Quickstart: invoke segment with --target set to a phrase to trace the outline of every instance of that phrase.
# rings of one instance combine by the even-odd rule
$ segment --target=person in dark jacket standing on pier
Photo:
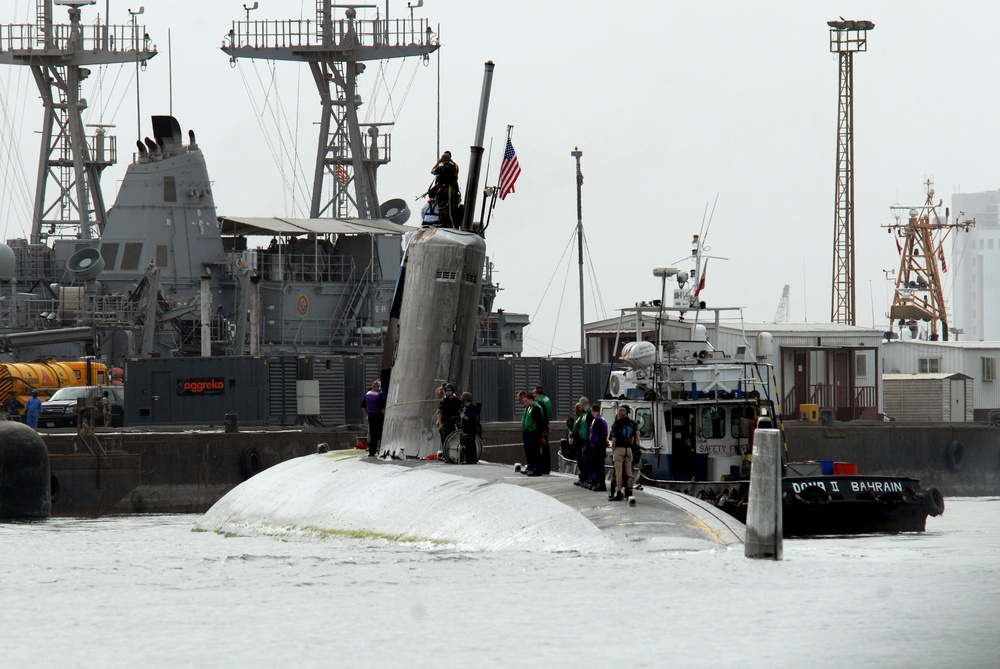
[[[596,402],[590,406],[592,419],[589,433],[590,483],[590,489],[597,491],[606,491],[605,476],[605,468],[606,450],[609,431],[608,424],[601,414],[601,407],[600,402]]]
[[[32,391],[32,396],[27,402],[25,408],[25,422],[32,428],[37,429],[42,406],[42,402],[38,397],[37,391]]]
[[[368,450],[369,458],[377,455],[382,437],[384,421],[385,398],[381,390],[381,381],[377,379],[372,381],[371,389],[365,395],[362,404],[366,411],[369,429]]]

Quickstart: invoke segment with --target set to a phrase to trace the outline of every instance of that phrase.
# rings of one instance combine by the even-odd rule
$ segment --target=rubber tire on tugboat
[[[242,453],[240,462],[241,472],[245,480],[250,478],[262,470],[261,459],[258,450],[252,447],[247,447]]]
[[[965,449],[963,444],[958,441],[951,441],[946,448],[945,457],[947,466],[950,471],[955,472],[963,471],[965,464]]]
[[[936,517],[944,513],[945,507],[945,503],[942,495],[937,488],[931,486],[924,494],[924,503],[925,509],[929,516]]]

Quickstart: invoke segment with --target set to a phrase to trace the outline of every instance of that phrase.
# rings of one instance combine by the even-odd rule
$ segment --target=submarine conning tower
[[[438,452],[441,446],[435,420],[437,401],[435,391],[445,380],[454,383],[460,393],[467,387],[470,373],[472,347],[479,316],[479,301],[486,250],[485,240],[477,233],[441,228],[425,227],[415,233],[407,248],[405,258],[405,295],[399,317],[399,335],[391,379],[387,392],[382,452],[402,456],[425,458]]]

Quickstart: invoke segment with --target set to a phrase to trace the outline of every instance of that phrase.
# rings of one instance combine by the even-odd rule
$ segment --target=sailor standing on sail
[[[456,227],[461,218],[459,214],[460,192],[458,181],[459,166],[452,160],[450,151],[445,151],[430,172],[437,177],[431,191],[436,203],[441,225],[445,227]]]

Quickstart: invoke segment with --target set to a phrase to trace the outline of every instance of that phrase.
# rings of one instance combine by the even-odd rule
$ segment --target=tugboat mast
[[[380,129],[387,123],[365,123],[366,129],[363,134],[357,112],[363,101],[357,91],[357,76],[365,70],[365,61],[428,55],[439,47],[437,39],[426,19],[411,18],[406,19],[362,20],[357,18],[357,9],[375,9],[377,5],[357,4],[334,5],[331,0],[316,0],[316,21],[288,20],[235,21],[222,49],[233,61],[240,57],[303,62],[308,63],[320,97],[322,111],[310,209],[310,218],[328,217],[348,218],[352,207],[360,219],[380,218],[376,176],[377,167],[390,161],[390,135]],[[333,8],[345,9],[344,18],[334,19]],[[330,195],[324,198],[324,182],[329,186]]]
[[[8,25],[0,35],[0,64],[29,66],[45,107],[32,222],[31,244],[39,244],[50,238],[69,238],[90,239],[100,235],[108,218],[100,184],[101,171],[117,162],[116,138],[106,133],[107,126],[99,125],[93,135],[86,135],[82,117],[88,101],[81,96],[81,84],[91,73],[87,66],[144,62],[157,54],[143,26],[133,25],[81,24],[81,7],[95,4],[95,0],[36,0],[36,24]],[[69,26],[53,23],[53,4],[68,7]],[[56,195],[49,196],[49,186]]]

